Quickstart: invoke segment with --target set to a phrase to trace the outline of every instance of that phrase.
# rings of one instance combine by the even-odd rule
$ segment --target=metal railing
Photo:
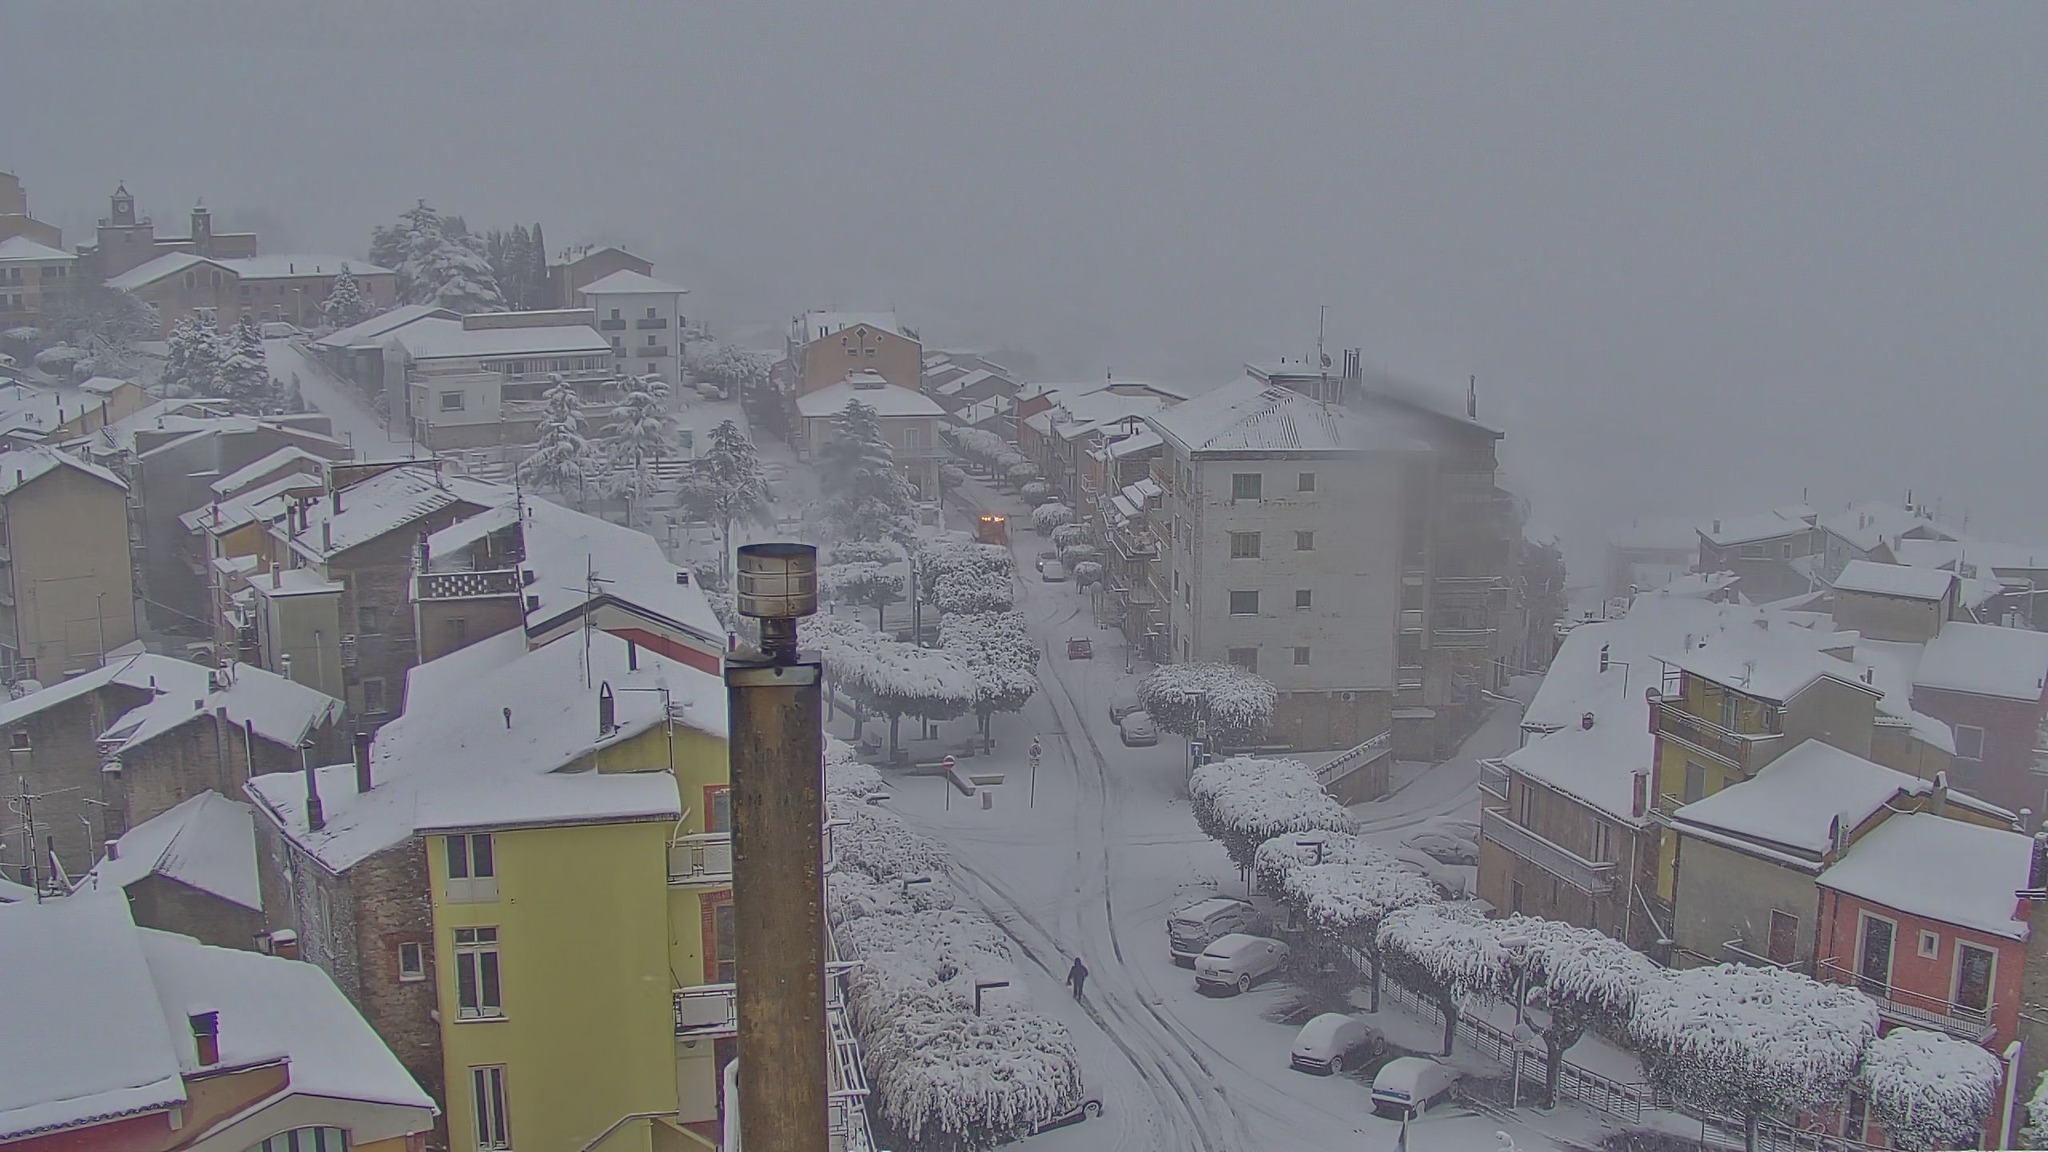
[[[1374,736],[1341,753],[1330,762],[1317,769],[1317,781],[1322,787],[1327,788],[1346,776],[1371,764],[1391,753],[1391,728]]]
[[[1774,752],[1784,738],[1783,733],[1736,733],[1715,722],[1688,712],[1680,701],[1660,700],[1656,713],[1659,734],[1676,739],[1748,774],[1761,767],[1760,752]]]
[[[1418,633],[1424,630],[1425,624],[1425,613],[1421,610],[1403,610],[1400,614],[1400,631],[1410,633]]]
[[[1424,687],[1424,667],[1420,665],[1400,665],[1397,670],[1397,688],[1405,690],[1419,689]]]
[[[1816,962],[1817,975],[1821,981],[1853,986],[1874,1001],[1881,1016],[1896,1022],[1940,1031],[1979,1045],[1993,1035],[1995,1028],[1992,1017],[1997,1008],[1990,1004],[1981,1010],[1863,976],[1834,958],[1823,958]]]
[[[414,599],[420,601],[446,600],[509,595],[518,595],[521,589],[520,573],[515,569],[420,573],[415,576]]]
[[[1614,863],[1587,860],[1523,827],[1497,809],[1481,809],[1481,836],[1498,844],[1512,854],[1533,864],[1588,894],[1605,894],[1613,889]]]
[[[737,1013],[736,986],[731,983],[718,983],[676,989],[673,993],[673,1009],[675,1032],[678,1037],[729,1037],[737,1034]]]
[[[1492,628],[1464,629],[1439,628],[1431,632],[1431,645],[1437,648],[1483,648],[1490,647],[1497,630]]]
[[[668,845],[668,881],[675,885],[726,885],[731,883],[733,875],[732,839],[728,832],[680,835]]]
[[[623,330],[628,326],[623,318],[617,319],[607,318],[600,320],[598,326],[601,331],[618,331]]]
[[[1479,761],[1478,786],[1484,791],[1502,801],[1507,801],[1509,792],[1509,771],[1502,761],[1495,759],[1488,759]]]
[[[634,328],[642,330],[653,330],[666,329],[669,325],[668,318],[649,318],[643,317],[635,319]]]

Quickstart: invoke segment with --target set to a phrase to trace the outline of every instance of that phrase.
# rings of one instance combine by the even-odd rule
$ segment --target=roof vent
[[[1711,527],[1712,532],[1718,535],[1722,530],[1722,521],[1719,519],[1713,519]]]

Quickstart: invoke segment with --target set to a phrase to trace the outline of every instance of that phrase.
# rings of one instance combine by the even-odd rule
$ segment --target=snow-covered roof
[[[942,371],[950,373],[958,373],[954,377],[941,383],[934,389],[938,394],[952,396],[983,381],[997,378],[995,373],[982,369],[968,371],[957,366],[950,366]]]
[[[379,338],[410,324],[427,319],[460,320],[459,314],[451,310],[431,305],[415,304],[396,307],[329,334],[313,343],[316,347],[330,349],[343,349],[355,347],[374,347],[381,343]]]
[[[208,531],[221,534],[259,520],[273,520],[283,516],[288,505],[283,497],[288,493],[324,487],[324,476],[301,472],[282,476],[244,491],[201,506],[180,516],[180,520],[189,531]]]
[[[340,491],[341,512],[335,512],[331,498],[307,504],[305,524],[292,540],[293,550],[317,560],[343,553],[462,502],[482,509],[515,499],[515,489],[459,476],[445,476],[432,467],[397,467],[377,474]]]
[[[1828,849],[1831,823],[1838,817],[1846,834],[1899,794],[1921,795],[1931,791],[1933,784],[1815,740],[1808,740],[1772,760],[1756,776],[1677,809],[1672,818],[1682,826],[1726,833],[1773,848],[1797,850],[1816,859]]]
[[[396,330],[390,337],[415,359],[470,358],[488,356],[563,356],[608,354],[613,350],[609,340],[588,324],[468,329],[459,321],[429,317]]]
[[[804,313],[799,322],[801,339],[806,342],[823,338],[847,328],[869,327],[901,336],[907,336],[902,328],[896,312],[892,309],[878,312],[812,311]]]
[[[116,684],[135,689],[152,689],[189,695],[195,683],[203,695],[207,683],[205,667],[159,654],[142,653],[131,656],[112,659],[98,667],[14,699],[0,701],[0,728],[13,724],[110,684]]]
[[[583,286],[580,291],[588,295],[642,293],[687,294],[688,289],[630,270],[619,270]]]
[[[27,445],[15,447],[0,453],[0,497],[7,496],[60,467],[69,467],[89,476],[113,485],[125,491],[128,486],[120,477],[108,469],[46,446]]]
[[[80,384],[45,384],[16,381],[0,384],[0,432],[51,433],[67,422],[77,420],[88,412],[102,409],[111,393],[125,387],[135,387],[129,381],[108,377],[94,377]]]
[[[2018,916],[2017,891],[2028,887],[2032,840],[2027,835],[1925,813],[1894,814],[1854,844],[1841,860],[1819,874],[1817,884],[1890,909],[2015,940],[2028,939],[2028,924]]]
[[[1787,514],[1795,509],[1783,509],[1760,513],[1703,521],[1696,525],[1697,535],[1717,547],[1759,542],[1811,531],[1812,525],[1801,518]]]
[[[1863,560],[1851,560],[1833,581],[1835,590],[1930,601],[1946,601],[1957,577],[1952,573],[1933,568],[1881,563]]]
[[[639,649],[636,669],[628,669],[628,641],[600,630],[589,634],[590,670],[586,688],[584,635],[577,631],[528,652],[523,632],[515,630],[487,638],[408,672],[405,713],[378,731],[372,747],[373,788],[356,793],[352,765],[344,764],[316,771],[326,824],[319,832],[306,828],[304,778],[291,772],[254,777],[246,788],[294,840],[336,872],[424,830],[677,819],[683,806],[674,777],[664,771],[604,772],[577,768],[589,755],[646,731],[661,722],[662,695],[625,689],[667,687],[677,722],[718,737],[726,733],[726,696],[721,678]],[[614,692],[616,729],[601,736],[597,729],[599,685],[608,683]],[[503,720],[506,707],[514,713],[511,728]]]
[[[1856,664],[1869,670],[1869,683],[1885,694],[1878,706],[1880,713],[1908,723],[1917,738],[1943,752],[1954,755],[1953,731],[1947,723],[1913,708],[1911,702],[1914,679],[1923,651],[1922,644],[1872,640],[1857,636],[1852,658]]]
[[[1819,650],[1820,646],[1847,642],[1850,638],[1800,627],[1782,619],[1778,623],[1720,633],[1694,649],[1660,652],[1658,659],[1683,671],[1753,697],[1777,703],[1790,701],[1820,679],[1829,678],[1881,696],[1880,690],[1861,681],[1857,667]]]
[[[844,380],[796,398],[799,415],[806,419],[828,418],[840,414],[855,400],[875,409],[880,417],[937,417],[946,415],[944,410],[928,396],[913,389],[885,385],[881,387],[864,387],[852,380]]]
[[[214,677],[202,666],[182,661],[170,661],[174,668],[170,676],[159,675],[157,696],[113,720],[98,737],[102,756],[117,757],[192,721],[224,712],[229,722],[252,728],[258,736],[287,747],[296,747],[313,729],[334,723],[343,714],[344,702],[255,665],[233,663]]]
[[[0,262],[28,261],[43,262],[61,261],[70,262],[76,259],[75,255],[39,243],[24,236],[16,236],[0,241]]]
[[[331,595],[346,591],[343,582],[324,579],[313,568],[282,569],[273,576],[252,577],[252,583],[246,592],[272,599],[309,595]]]
[[[253,808],[209,789],[130,829],[116,841],[116,855],[102,860],[81,882],[81,889],[123,889],[151,875],[163,876],[255,911],[263,910],[254,838]]]
[[[1119,459],[1154,448],[1161,446],[1163,441],[1155,431],[1148,428],[1111,442],[1106,447],[1106,454],[1112,459]]]
[[[74,442],[97,456],[132,453],[137,433],[162,429],[192,431],[206,427],[225,413],[225,401],[208,398],[177,398],[157,401]]]
[[[2048,690],[2048,633],[1950,620],[1926,645],[1914,677],[1918,687],[2023,701],[2039,701]]]
[[[234,495],[250,485],[294,464],[310,465],[310,468],[298,468],[293,471],[324,473],[328,461],[324,458],[295,445],[281,448],[213,482],[209,487],[215,494],[223,497]]]
[[[1156,430],[1194,453],[1242,453],[1283,455],[1356,452],[1372,448],[1403,448],[1420,446],[1418,441],[1342,405],[1324,404],[1286,387],[1246,378],[1146,417]]]
[[[134,291],[169,276],[200,264],[207,264],[226,270],[225,262],[211,260],[193,252],[173,252],[154,258],[115,276],[106,279],[105,286],[123,291]]]
[[[1953,535],[1938,522],[1906,508],[1881,502],[1853,503],[1844,511],[1821,517],[1817,520],[1818,527],[1843,540],[1860,552],[1868,553],[1882,543],[1894,546],[1910,532],[1926,538],[1947,539]]]
[[[296,254],[287,253],[223,259],[216,261],[232,270],[243,280],[254,280],[337,275],[345,264],[353,276],[393,274],[393,270],[372,264],[365,260],[330,254]]]

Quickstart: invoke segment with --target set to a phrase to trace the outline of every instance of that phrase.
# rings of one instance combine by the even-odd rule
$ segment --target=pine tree
[[[274,405],[275,387],[268,372],[260,329],[252,316],[244,315],[237,327],[221,339],[222,360],[219,367],[215,394],[227,400],[235,410],[246,412],[266,412]]]
[[[854,400],[833,420],[832,436],[822,448],[820,471],[826,490],[832,493],[824,517],[844,538],[857,540],[908,539],[914,536],[911,487],[896,468],[892,448],[883,436],[875,408]]]
[[[466,314],[504,310],[505,300],[487,252],[486,239],[470,234],[461,216],[439,214],[422,199],[394,227],[374,230],[371,248],[372,260],[396,270],[400,299],[409,304],[431,304]]]
[[[771,516],[769,488],[755,446],[732,420],[724,420],[709,433],[707,450],[692,465],[679,495],[682,506],[696,518],[715,525],[719,529],[720,549],[719,573],[722,580],[728,578],[734,528],[739,523],[767,524]]]
[[[535,450],[519,465],[519,476],[524,483],[553,489],[565,495],[573,491],[581,494],[595,464],[591,446],[586,438],[577,395],[559,374],[551,376],[552,384],[543,395],[544,408]]]
[[[630,500],[647,496],[651,486],[646,465],[664,456],[673,446],[673,428],[664,402],[670,391],[666,383],[652,375],[626,378],[620,398],[612,411],[605,442],[606,454],[613,468],[608,485],[612,492]]]
[[[531,238],[523,224],[516,224],[507,237],[504,261],[505,269],[499,275],[500,283],[505,292],[509,304],[516,310],[532,310],[536,305],[529,274]]]
[[[175,326],[169,340],[169,351],[161,377],[163,386],[168,393],[190,396],[214,396],[222,362],[221,337],[209,319],[188,315]]]
[[[554,307],[558,302],[554,300],[550,278],[547,251],[540,224],[536,221],[531,228],[528,277],[535,291],[534,305],[541,308]]]
[[[321,305],[322,314],[329,325],[336,328],[346,327],[368,317],[372,311],[361,295],[359,286],[348,265],[344,263],[336,277],[329,295]]]

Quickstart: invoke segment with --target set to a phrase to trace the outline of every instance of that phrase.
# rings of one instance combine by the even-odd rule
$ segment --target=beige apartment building
[[[26,189],[14,174],[0,171],[0,240],[22,237],[52,249],[62,249],[62,231],[55,226],[34,218],[30,211]]]
[[[375,310],[389,307],[397,297],[394,271],[334,254],[284,254],[238,257],[211,257],[192,252],[171,252],[108,279],[106,284],[129,293],[154,308],[161,333],[166,335],[187,316],[210,313],[223,328],[247,316],[261,322],[280,321],[304,328],[320,324],[322,306],[344,266],[348,268],[366,305]]]
[[[114,472],[38,445],[0,453],[0,677],[9,682],[30,678],[51,682],[98,665],[105,653],[133,642],[136,630],[126,505],[127,487]]]

